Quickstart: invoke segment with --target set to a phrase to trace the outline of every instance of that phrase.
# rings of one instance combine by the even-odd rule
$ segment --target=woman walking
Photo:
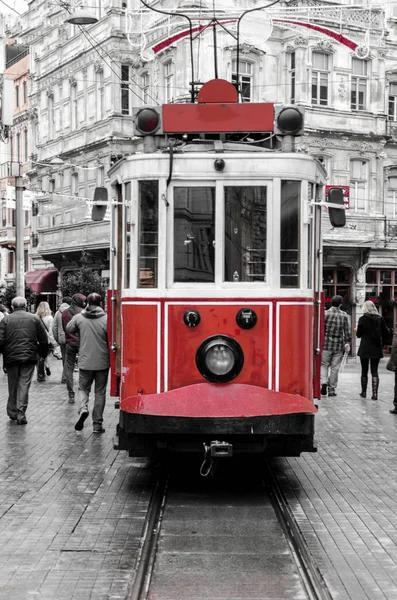
[[[47,334],[49,349],[51,351],[57,346],[57,342],[56,342],[52,332],[53,322],[53,318],[51,310],[49,304],[46,302],[40,302],[36,311],[36,315],[40,318],[47,332]],[[37,365],[37,380],[40,382],[45,381],[45,375],[50,376],[51,372],[48,363],[48,359],[39,358]]]
[[[382,316],[380,316],[373,302],[369,300],[363,304],[363,314],[359,319],[356,333],[357,337],[361,339],[358,355],[361,363],[361,390],[360,397],[366,398],[368,379],[368,370],[370,365],[372,380],[372,400],[378,400],[379,377],[378,372],[379,361],[383,356],[383,340],[388,341],[390,333]]]

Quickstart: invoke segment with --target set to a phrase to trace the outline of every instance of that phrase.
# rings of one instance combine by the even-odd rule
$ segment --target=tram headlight
[[[236,377],[240,372],[243,366],[244,360],[243,352],[240,346],[234,339],[227,336],[217,335],[206,339],[199,347],[196,354],[196,365],[201,374],[207,379],[212,382],[222,383],[230,381]]]

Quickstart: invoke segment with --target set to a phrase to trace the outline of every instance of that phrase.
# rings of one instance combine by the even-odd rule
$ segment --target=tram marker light
[[[303,135],[304,131],[304,108],[296,105],[290,106],[275,106],[274,134],[283,136],[287,135],[296,136]]]
[[[140,137],[151,135],[158,135],[163,133],[162,128],[161,108],[157,106],[158,107],[144,107],[137,109],[133,117],[133,127],[135,136]]]
[[[341,208],[339,209],[335,207],[328,207],[329,219],[332,226],[337,228],[340,227],[344,227],[346,223],[346,215],[345,210],[343,190],[340,188],[328,188],[327,202],[331,204],[341,205]]]
[[[106,213],[108,200],[108,192],[107,188],[103,187],[96,187],[94,193],[94,203],[92,209],[91,217],[93,221],[103,221]]]

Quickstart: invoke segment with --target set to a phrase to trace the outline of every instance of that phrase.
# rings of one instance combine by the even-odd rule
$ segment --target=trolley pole
[[[16,217],[16,229],[15,233],[16,241],[16,296],[25,297],[25,287],[24,264],[24,221],[23,198],[23,191],[22,178],[18,172],[18,176],[15,177],[15,187]]]

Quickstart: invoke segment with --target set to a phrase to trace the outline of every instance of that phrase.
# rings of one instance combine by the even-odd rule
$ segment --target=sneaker
[[[20,425],[26,425],[27,423],[27,421],[26,416],[22,416],[21,418],[17,419],[17,424]]]
[[[84,423],[88,416],[89,416],[89,412],[88,411],[84,411],[82,412],[81,412],[78,420],[75,425],[75,430],[77,431],[81,431],[84,427]]]
[[[321,387],[321,395],[325,396],[326,394],[327,396],[327,384],[322,384]]]
[[[97,434],[101,434],[105,432],[105,429],[101,427],[102,428],[95,428],[93,429],[93,433]]]

